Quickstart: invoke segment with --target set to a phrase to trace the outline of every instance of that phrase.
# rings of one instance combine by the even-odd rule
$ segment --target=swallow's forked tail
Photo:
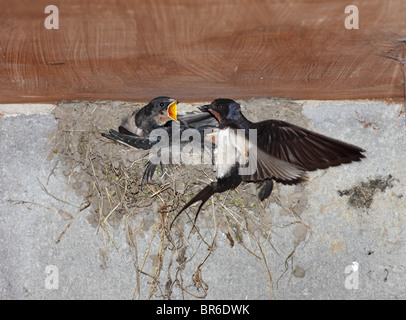
[[[230,175],[229,177],[215,181],[208,185],[195,195],[191,200],[187,202],[181,210],[177,213],[170,226],[170,229],[175,221],[181,213],[193,204],[201,200],[201,203],[198,208],[197,212],[195,216],[194,223],[195,225],[196,220],[201,209],[205,202],[210,199],[210,197],[216,193],[220,193],[231,189],[235,189],[242,181],[241,176],[237,175]]]

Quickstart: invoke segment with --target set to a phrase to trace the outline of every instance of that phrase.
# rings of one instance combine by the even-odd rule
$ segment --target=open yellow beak
[[[178,121],[177,116],[177,101],[172,102],[170,105],[169,105],[167,110],[168,112],[169,117],[174,120],[177,121]]]

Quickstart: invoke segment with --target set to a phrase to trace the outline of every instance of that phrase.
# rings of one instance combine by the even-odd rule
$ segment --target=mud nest
[[[276,185],[272,195],[268,200],[260,202],[257,196],[259,185],[243,183],[235,190],[215,195],[206,203],[197,220],[196,227],[192,229],[192,223],[196,206],[190,209],[177,220],[172,229],[168,229],[173,218],[183,205],[204,186],[215,179],[215,174],[211,165],[181,165],[170,171],[159,168],[148,185],[141,188],[140,183],[148,156],[148,151],[130,148],[111,141],[101,136],[101,132],[107,132],[111,128],[117,129],[122,119],[145,104],[111,101],[61,101],[53,111],[55,117],[58,121],[58,129],[54,136],[54,143],[50,157],[57,155],[69,185],[76,193],[86,199],[83,209],[89,208],[90,213],[87,218],[91,225],[103,232],[103,237],[115,244],[109,232],[110,227],[118,229],[123,223],[129,245],[136,251],[136,236],[144,236],[152,232],[152,237],[159,235],[161,243],[155,256],[154,269],[148,273],[152,279],[148,297],[154,295],[169,298],[175,284],[185,292],[196,297],[206,297],[208,287],[202,278],[202,266],[216,244],[216,235],[219,230],[225,234],[231,247],[239,244],[249,251],[255,259],[266,259],[261,255],[262,249],[249,248],[244,242],[246,237],[253,237],[255,244],[260,245],[260,238],[273,247],[271,242],[274,225],[273,220],[275,213],[270,211],[270,204],[279,208],[279,214],[290,218],[283,219],[277,228],[294,226],[298,224],[304,225],[302,240],[306,239],[307,227],[300,221],[300,215],[306,206],[306,191],[302,185],[289,187],[292,196],[284,197],[280,192],[280,187]],[[263,120],[263,116],[285,120],[305,127],[310,125],[301,114],[301,108],[299,104],[284,100],[262,99],[245,100],[243,111],[251,121]],[[183,240],[192,234],[201,238],[209,252],[196,266],[188,287],[176,277],[170,277],[163,282],[159,280],[164,263],[165,252],[168,248],[177,254],[170,254],[168,265],[172,266],[176,262],[178,271],[185,267],[187,251]],[[202,226],[215,230],[215,236],[208,240],[199,232]],[[179,104],[179,112],[197,110],[195,105]],[[143,270],[146,254],[143,261],[136,260],[138,276],[148,272]],[[292,240],[292,250],[286,253],[286,258],[292,254],[298,243]],[[269,269],[263,272],[271,283],[271,278]],[[139,297],[139,281],[133,297]]]

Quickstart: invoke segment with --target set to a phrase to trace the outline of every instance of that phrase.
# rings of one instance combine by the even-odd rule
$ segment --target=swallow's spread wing
[[[252,141],[245,135],[244,131],[228,129],[227,135],[230,139],[224,143],[235,147],[234,150],[228,149],[236,153],[236,160],[240,165],[238,174],[241,175],[244,181],[261,181],[269,179],[273,179],[288,184],[296,183],[305,179],[305,171],[301,166],[287,162],[277,158],[266,152],[256,145],[256,141]]]
[[[206,112],[192,112],[184,114],[178,114],[178,120],[182,123],[186,125],[191,128],[215,127],[218,127],[218,122],[215,118],[211,113],[206,111]]]
[[[297,165],[307,171],[326,168],[354,161],[359,161],[366,156],[361,153],[365,151],[358,147],[317,133],[283,121],[271,120],[257,123],[254,126],[257,130],[258,144],[264,152],[283,161]]]
[[[258,147],[254,153],[252,148],[249,157],[250,158],[249,163],[253,163],[256,159],[256,167],[253,173],[251,174],[242,175],[242,179],[245,181],[261,181],[269,179],[273,179],[277,181],[282,182],[286,184],[290,184],[297,183],[306,179],[306,175],[304,170],[300,166],[284,161],[283,161],[264,152]]]

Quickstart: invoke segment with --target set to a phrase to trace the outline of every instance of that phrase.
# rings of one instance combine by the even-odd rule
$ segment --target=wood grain
[[[0,0],[0,102],[52,102],[61,99],[108,99],[138,101],[146,101],[158,95],[168,95],[184,101],[211,100],[218,97],[245,98],[256,96],[287,97],[297,99],[318,99],[403,98],[403,79],[400,64],[381,55],[389,53],[405,58],[401,45],[406,37],[406,0],[363,0],[350,2],[360,9],[360,29],[348,31],[344,26],[346,1],[300,0],[278,1],[244,0],[230,1],[210,0],[202,2],[182,0],[133,1],[127,0],[88,0],[52,1],[59,9],[59,30],[48,30],[44,27],[45,9],[50,1],[36,0]]]

